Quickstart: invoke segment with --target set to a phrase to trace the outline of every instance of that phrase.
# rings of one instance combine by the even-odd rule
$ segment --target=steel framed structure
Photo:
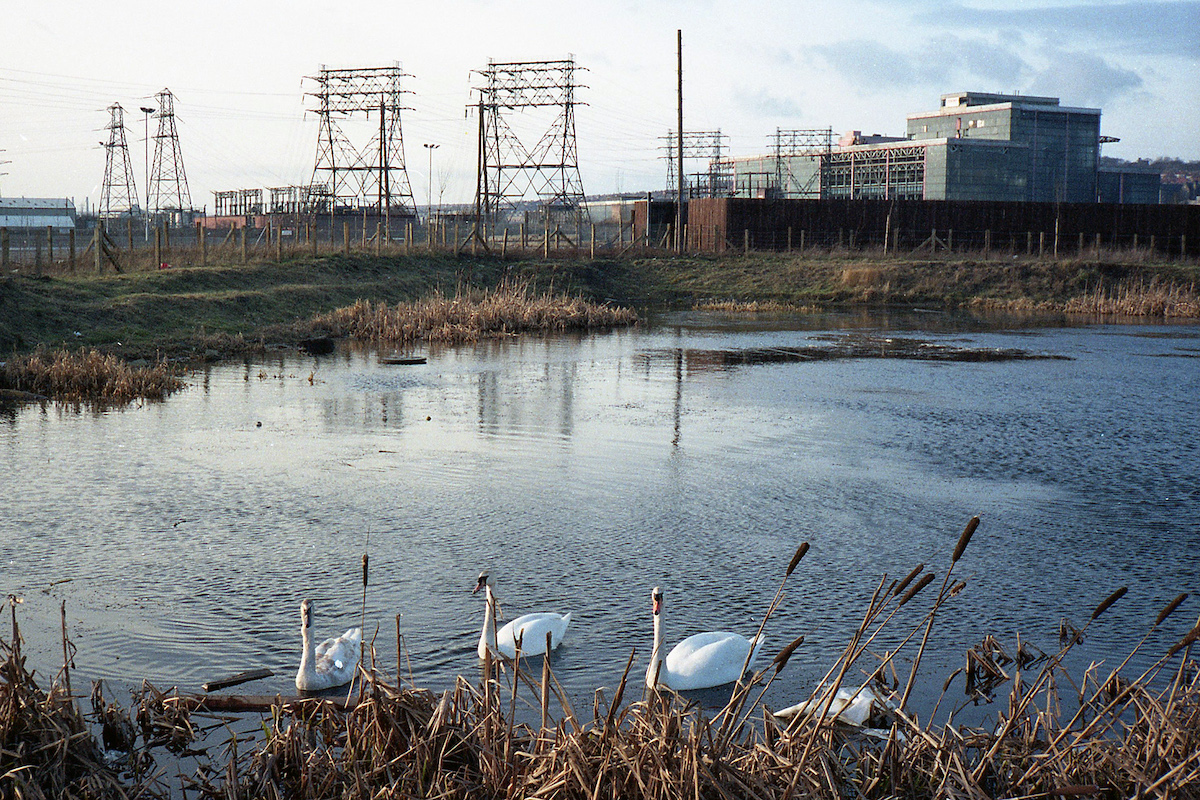
[[[147,195],[147,210],[153,213],[191,211],[192,205],[174,113],[174,96],[168,88],[156,94],[159,109],[152,115],[158,118],[158,129],[154,137],[155,145]]]
[[[576,99],[578,67],[572,57],[563,60],[524,62],[489,62],[487,68],[475,72],[482,79],[476,109],[480,116],[477,212],[485,229],[490,229],[505,213],[515,210],[518,203],[532,195],[537,197],[547,225],[578,224],[588,218],[579,168],[575,122],[575,108],[584,104]],[[522,139],[509,120],[510,112],[536,113],[540,109],[554,109],[557,113],[531,146],[529,133]]]
[[[125,215],[131,215],[136,211],[138,195],[128,148],[124,123],[124,109],[119,103],[115,103],[107,109],[110,113],[110,121],[106,129],[109,133],[107,142],[102,144],[106,150],[105,170],[98,215],[103,219],[109,219]]]
[[[342,213],[372,211],[385,218],[415,216],[415,204],[407,171],[402,137],[401,112],[412,110],[402,104],[403,95],[412,93],[402,88],[402,79],[410,77],[397,66],[351,69],[322,69],[307,79],[316,82],[317,91],[305,93],[316,100],[316,107],[307,110],[319,117],[319,131],[312,179],[304,194],[305,210],[314,213]],[[345,124],[360,115],[369,120],[373,114],[378,115],[378,125],[364,143],[355,144]]]
[[[832,128],[814,129],[777,129],[771,140],[772,151],[775,157],[776,177],[775,190],[783,197],[820,198],[822,190],[822,174],[820,170],[812,172],[802,185],[791,170],[792,158],[799,157],[828,157],[832,151],[834,138]]]
[[[734,192],[733,162],[724,157],[728,144],[728,136],[718,131],[684,131],[681,139],[674,129],[660,138],[664,143],[660,148],[667,163],[667,189],[674,188],[677,197],[682,196],[686,199],[694,197],[709,197],[732,196]],[[677,175],[681,147],[683,160],[705,160],[708,169],[687,174],[692,178],[692,184],[681,189]]]

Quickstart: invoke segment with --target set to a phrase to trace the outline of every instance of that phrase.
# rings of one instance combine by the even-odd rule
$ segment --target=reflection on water
[[[164,403],[100,413],[33,406],[0,418],[6,490],[0,494],[0,587],[25,597],[24,628],[32,661],[47,672],[57,667],[58,602],[65,598],[82,674],[193,690],[206,680],[264,665],[277,675],[244,691],[288,692],[299,656],[299,601],[318,600],[317,634],[338,633],[361,618],[359,556],[369,546],[372,570],[365,617],[379,667],[397,669],[396,616],[400,618],[403,671],[420,685],[442,689],[458,674],[474,675],[483,601],[469,592],[481,568],[493,572],[508,618],[535,610],[572,611],[572,631],[552,661],[564,685],[578,698],[616,682],[633,648],[643,669],[651,642],[650,587],[662,585],[668,598],[667,641],[712,628],[752,634],[798,542],[813,543],[768,631],[770,652],[802,633],[808,638],[766,700],[776,707],[793,703],[840,653],[882,573],[901,576],[919,561],[942,573],[965,520],[979,513],[984,522],[955,573],[969,586],[939,621],[929,667],[935,692],[969,647],[990,632],[1011,646],[1016,633],[1049,650],[1063,616],[1080,623],[1118,585],[1131,592],[1090,630],[1085,654],[1102,657],[1131,648],[1163,605],[1181,591],[1197,591],[1200,423],[1194,411],[1200,375],[1188,358],[1200,340],[1200,325],[990,328],[978,319],[914,313],[891,317],[672,315],[639,330],[589,337],[519,338],[429,353],[426,365],[381,365],[374,353],[349,351],[211,367],[193,376],[191,388]],[[876,336],[912,338],[958,348],[1017,348],[1069,360],[955,363],[886,359],[724,361],[713,353],[788,352],[823,345],[821,337],[858,326]],[[1152,636],[1150,654],[1175,640],[1197,609],[1185,607],[1180,619]],[[920,623],[919,602],[897,630]]]

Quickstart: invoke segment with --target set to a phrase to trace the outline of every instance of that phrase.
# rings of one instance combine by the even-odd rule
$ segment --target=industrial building
[[[1101,110],[1061,106],[1059,98],[970,92],[943,95],[938,110],[908,115],[905,137],[863,136],[855,130],[836,142],[815,143],[810,136],[798,147],[778,147],[770,155],[734,159],[735,195],[739,197],[808,199],[895,199],[1028,202],[1157,202],[1157,190],[1148,185],[1146,175],[1101,177],[1099,166]],[[1102,196],[1102,190],[1115,190],[1119,196]]]
[[[26,230],[44,231],[47,227],[58,231],[65,231],[75,228],[77,215],[73,201],[66,198],[11,198],[0,198],[0,228],[7,228],[15,231]]]

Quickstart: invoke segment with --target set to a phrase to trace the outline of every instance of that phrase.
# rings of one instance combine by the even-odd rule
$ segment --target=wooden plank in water
[[[210,692],[242,684],[251,681],[267,677],[271,677],[275,674],[270,670],[265,668],[261,668],[242,672],[222,679],[204,683],[202,687],[205,692]]]
[[[165,698],[166,702],[176,702],[191,711],[226,712],[265,712],[276,706],[285,706],[308,703],[328,703],[339,709],[346,710],[353,709],[357,704],[357,695],[348,699],[344,696],[252,695],[184,695],[176,698]]]

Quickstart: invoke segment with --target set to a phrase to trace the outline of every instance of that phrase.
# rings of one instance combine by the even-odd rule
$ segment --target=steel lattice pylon
[[[382,216],[415,216],[415,205],[406,166],[401,127],[401,111],[412,110],[401,104],[402,95],[411,93],[401,88],[402,78],[409,77],[397,66],[354,69],[322,69],[308,79],[316,82],[318,90],[307,94],[317,99],[317,107],[308,110],[318,115],[320,123],[313,177],[307,192],[306,207],[311,212],[359,211],[373,208]],[[373,128],[371,138],[360,148],[355,145],[343,124],[359,113],[369,118],[378,113],[378,126]]]
[[[110,115],[110,122],[107,128],[109,132],[108,140],[104,145],[106,152],[106,164],[99,210],[99,215],[103,220],[134,213],[137,203],[137,192],[127,143],[123,117],[124,111],[120,104],[114,104],[108,108]]]
[[[156,94],[159,109],[155,113],[159,123],[155,139],[154,154],[147,195],[148,210],[154,212],[191,210],[192,204],[183,161],[173,107],[174,96],[167,88]]]
[[[815,170],[802,187],[791,171],[791,157],[817,157],[821,166],[827,165],[834,141],[832,128],[816,129],[777,129],[772,140],[776,171],[776,190],[781,196],[788,197],[821,198],[823,185],[821,169]]]
[[[733,192],[733,175],[730,162],[722,156],[727,145],[728,137],[718,131],[684,131],[682,138],[682,154],[684,159],[707,159],[708,167],[706,172],[692,173],[693,185],[688,188],[687,197],[712,197],[731,196]],[[667,189],[674,188],[679,197],[678,162],[679,135],[673,130],[661,138],[665,143],[662,147],[667,164]]]
[[[492,225],[502,214],[533,193],[539,199],[547,221],[580,223],[587,215],[579,169],[575,125],[576,90],[575,73],[578,68],[572,58],[556,61],[489,63],[487,68],[476,72],[484,79],[479,91],[478,111],[482,114],[480,180],[478,204],[486,225]],[[558,109],[557,114],[532,147],[527,146],[509,124],[504,112],[540,109]]]

